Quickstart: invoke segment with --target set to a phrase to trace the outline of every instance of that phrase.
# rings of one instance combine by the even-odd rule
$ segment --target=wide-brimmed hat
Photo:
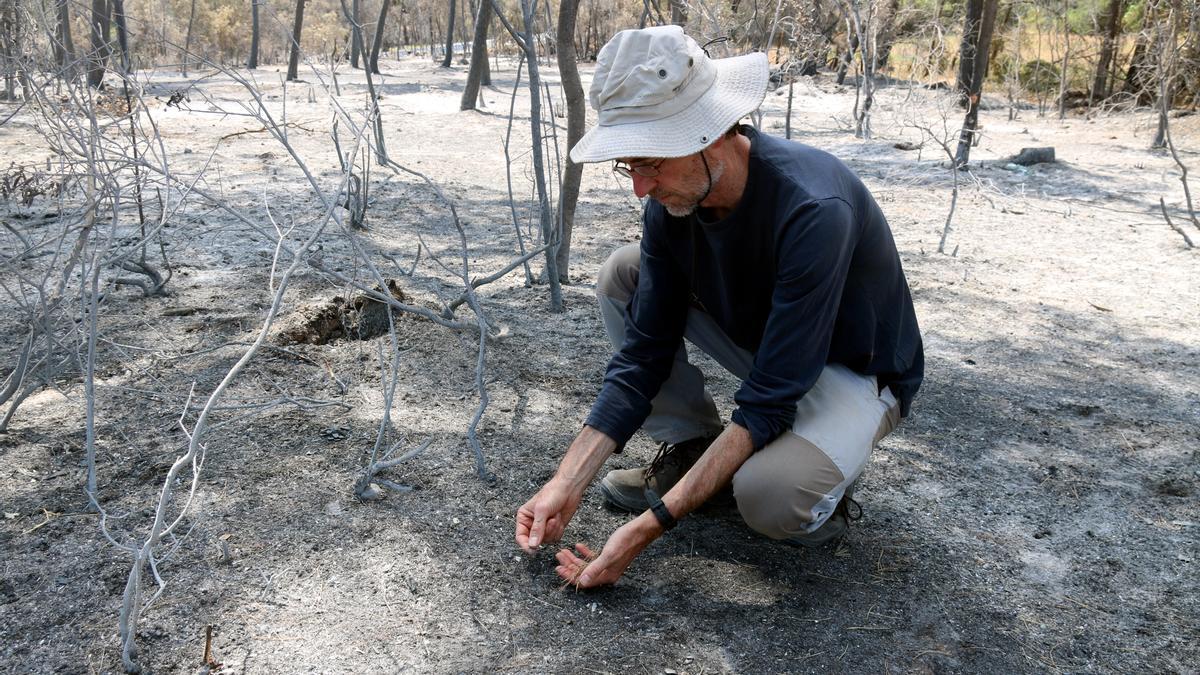
[[[708,146],[743,117],[759,107],[765,95],[769,74],[766,54],[759,53],[714,60],[677,26],[670,25],[619,32],[600,50],[589,96],[591,106],[598,111],[599,121],[569,152],[575,163],[594,162],[633,157],[670,158],[691,155]]]

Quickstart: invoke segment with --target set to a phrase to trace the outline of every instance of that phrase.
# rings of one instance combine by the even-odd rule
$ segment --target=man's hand
[[[543,542],[559,540],[582,499],[585,489],[605,460],[617,447],[616,442],[603,433],[585,425],[567,451],[554,477],[517,511],[515,540],[518,546],[528,554],[533,554]]]
[[[585,544],[576,545],[577,555],[565,548],[556,554],[559,564],[556,570],[560,577],[578,588],[590,588],[615,583],[636,556],[664,531],[653,514],[648,510],[624,525],[613,533],[597,557]],[[731,424],[674,487],[663,496],[663,502],[677,519],[697,508],[729,481],[735,472],[753,451],[749,432],[737,424]]]
[[[581,500],[579,496],[573,495],[568,485],[552,479],[546,485],[518,510],[515,539],[518,546],[527,553],[533,554],[543,542],[554,542],[560,540],[567,524],[573,516]]]
[[[577,555],[568,549],[562,549],[555,555],[559,563],[555,570],[567,583],[580,589],[584,589],[613,584],[619,579],[632,561],[639,554],[661,533],[661,528],[649,513],[643,514],[619,528],[612,534],[598,556],[583,543],[576,544]]]

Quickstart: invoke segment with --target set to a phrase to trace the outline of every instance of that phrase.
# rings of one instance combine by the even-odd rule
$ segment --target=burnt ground
[[[217,413],[194,503],[158,566],[168,586],[142,617],[139,644],[151,672],[195,672],[201,668],[207,625],[222,672],[1195,672],[1200,659],[1200,598],[1196,572],[1200,430],[1200,258],[1160,221],[1157,196],[1182,202],[1170,157],[1148,151],[1148,117],[1140,112],[1058,121],[987,111],[975,178],[960,197],[949,255],[935,253],[949,202],[948,174],[926,145],[920,158],[892,143],[922,140],[899,120],[939,109],[916,108],[899,88],[883,89],[873,141],[856,141],[844,129],[853,94],[816,78],[798,88],[800,139],[839,154],[864,176],[892,223],[925,335],[928,375],[912,415],[876,452],[858,492],[866,514],[838,547],[799,550],[757,537],[730,511],[696,513],[648,549],[614,588],[584,594],[560,587],[550,550],[528,559],[512,544],[513,513],[552,472],[598,389],[608,354],[590,288],[607,251],[638,236],[637,207],[600,166],[587,170],[564,313],[551,314],[545,286],[527,287],[519,270],[480,290],[484,311],[506,330],[489,345],[486,379],[491,401],[479,432],[493,483],[478,478],[464,432],[476,404],[474,340],[409,314],[395,316],[401,359],[392,430],[408,447],[432,439],[429,450],[386,474],[413,490],[362,503],[352,493],[380,424],[386,336],[264,349],[229,392],[230,405],[288,397],[301,403]],[[177,266],[169,297],[146,298],[126,287],[106,294],[97,384],[100,500],[121,543],[143,538],[166,472],[187,443],[179,423],[191,385],[205,397],[253,339],[270,299],[266,281],[273,244],[200,203],[183,210],[167,232]],[[26,401],[0,440],[0,669],[9,672],[119,672],[116,618],[131,559],[104,539],[83,497],[83,397],[78,376]],[[500,268],[514,250],[501,151],[511,70],[486,94],[492,113],[457,113],[462,74],[404,61],[391,68],[384,113],[394,157],[440,181],[465,217],[476,276]],[[455,279],[427,258],[406,278],[382,254],[410,263],[418,232],[449,266],[456,263],[457,240],[442,209],[418,181],[397,176],[378,183],[361,240],[416,304],[455,296]],[[277,217],[310,218],[316,203],[285,154],[260,135],[247,134],[219,146],[224,194],[247,213],[262,217],[266,193]],[[198,166],[221,135],[254,125],[243,120],[203,115],[197,110],[158,109],[165,141],[181,167]],[[605,510],[592,490],[567,534],[597,546],[625,517]],[[308,270],[295,278],[283,318],[348,291]],[[999,160],[1026,145],[1056,145],[1060,162],[1018,172]],[[324,132],[294,132],[325,183],[337,182]],[[29,234],[53,226],[36,200],[31,207],[8,204],[4,217]],[[42,149],[26,120],[0,130],[0,143],[15,155]],[[10,363],[24,328],[6,308],[0,362]],[[701,356],[726,415],[737,383]],[[640,435],[609,467],[644,464],[654,448]],[[1195,165],[1195,118],[1179,118],[1175,137]],[[293,90],[292,113],[311,127],[324,110]],[[345,243],[332,233],[324,242],[327,261],[353,268]],[[765,128],[779,131],[782,98],[768,96]],[[208,93],[217,100],[237,100],[237,88],[216,78]],[[519,194],[529,190],[523,154],[514,165]]]

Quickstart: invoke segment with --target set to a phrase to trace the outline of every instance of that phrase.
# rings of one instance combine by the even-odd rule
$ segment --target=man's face
[[[661,160],[642,158],[631,158],[623,161],[631,168],[634,193],[640,198],[648,195],[663,205],[671,216],[683,217],[693,213],[710,190],[710,177],[698,153],[684,157]],[[724,168],[723,163],[715,162],[710,167],[712,184],[719,180]],[[640,168],[657,166],[658,174],[651,176],[643,176],[636,171]]]

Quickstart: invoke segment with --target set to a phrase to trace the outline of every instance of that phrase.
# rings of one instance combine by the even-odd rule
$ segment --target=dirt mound
[[[314,344],[326,344],[338,338],[361,340],[371,339],[387,333],[389,324],[388,309],[384,303],[365,294],[356,294],[348,300],[338,295],[327,300],[303,304],[282,321],[273,339],[276,344],[285,345],[301,343]],[[397,280],[389,278],[386,283],[389,294],[398,301],[407,302],[406,297]],[[376,285],[375,290],[382,293],[383,289]]]

